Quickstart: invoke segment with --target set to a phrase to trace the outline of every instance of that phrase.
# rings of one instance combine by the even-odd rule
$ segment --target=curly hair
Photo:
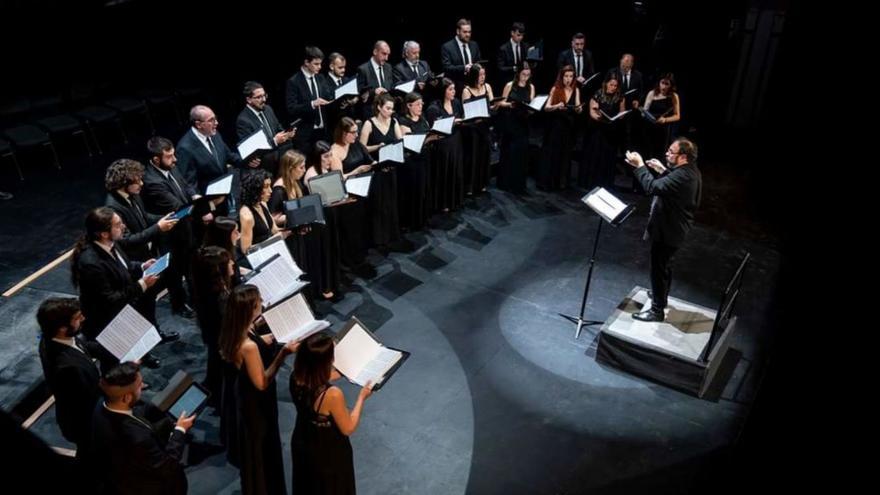
[[[123,158],[113,161],[108,167],[105,174],[104,183],[106,191],[115,191],[126,187],[142,179],[144,172],[144,166],[138,161]]]
[[[265,180],[270,180],[269,173],[262,169],[255,169],[242,176],[241,183],[241,204],[249,206],[257,206],[260,201]]]

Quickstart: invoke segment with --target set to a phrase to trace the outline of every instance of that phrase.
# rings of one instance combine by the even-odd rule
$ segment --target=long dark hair
[[[243,284],[236,287],[231,293],[227,301],[224,318],[218,343],[219,351],[221,358],[230,363],[234,363],[237,354],[248,330],[256,317],[259,310],[256,305],[260,304],[260,291],[256,286],[249,284]]]
[[[657,80],[655,86],[653,90],[655,96],[661,95],[661,81],[666,80],[669,82],[669,86],[668,95],[671,96],[676,93],[676,85],[675,81],[674,74],[670,72],[660,74]]]
[[[470,88],[476,88],[479,80],[479,72],[485,68],[479,63],[474,63],[466,75],[464,81],[466,86]]]
[[[202,242],[202,247],[217,246],[227,250],[233,258],[235,255],[235,247],[232,240],[232,233],[237,227],[237,223],[229,217],[219,216],[214,221],[207,225]]]
[[[262,169],[253,169],[241,179],[241,204],[251,207],[257,207],[261,199],[265,181],[271,179],[269,173]]]
[[[313,169],[318,176],[324,173],[322,167],[322,156],[330,150],[331,146],[327,141],[319,140],[314,145],[307,161],[307,171],[309,167]]]
[[[101,233],[110,232],[112,228],[113,217],[115,213],[110,207],[99,207],[88,212],[85,219],[85,233],[77,240],[72,254],[71,267],[71,280],[74,287],[79,287],[80,276],[78,266],[78,262],[83,252],[89,243],[99,240]]]
[[[309,392],[309,396],[314,397],[329,382],[334,358],[334,341],[327,333],[319,332],[309,337],[301,343],[295,359],[292,379],[296,385],[301,386]]]
[[[227,293],[232,287],[232,278],[228,271],[229,263],[232,259],[228,251],[218,246],[203,246],[198,249],[193,259],[192,267],[194,296],[197,301],[204,302],[223,293]]]

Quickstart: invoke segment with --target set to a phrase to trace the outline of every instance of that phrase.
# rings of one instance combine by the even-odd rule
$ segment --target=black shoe
[[[146,367],[152,369],[158,369],[160,366],[160,360],[149,354],[146,354],[141,360],[141,364]]]
[[[195,315],[194,311],[188,305],[184,304],[181,308],[171,311],[176,315],[180,316],[187,319],[194,319]]]
[[[169,332],[159,331],[159,334],[162,339],[161,343],[166,343],[175,341],[180,339],[179,333],[173,331]]]
[[[634,313],[632,316],[633,319],[646,322],[663,322],[665,319],[665,313],[662,311],[656,311],[652,309],[649,309],[638,313]]]

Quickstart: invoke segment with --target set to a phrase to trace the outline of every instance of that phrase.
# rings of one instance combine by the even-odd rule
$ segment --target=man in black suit
[[[632,54],[626,53],[621,57],[618,67],[610,69],[606,75],[606,79],[614,74],[619,82],[620,91],[624,96],[626,103],[626,110],[637,110],[640,106],[640,101],[644,94],[643,80],[641,72],[634,69],[634,58]],[[641,119],[634,111],[623,117],[625,134],[624,139],[624,144],[626,149],[641,149],[640,143],[636,142],[636,138],[639,134],[636,130],[638,124]]]
[[[421,92],[425,90],[426,83],[432,76],[431,70],[429,64],[425,61],[420,59],[420,45],[415,41],[406,41],[403,46],[403,60],[392,68],[394,86],[414,80],[417,82],[416,87],[416,91]],[[439,83],[434,78],[434,85]]]
[[[471,40],[472,32],[472,28],[470,20],[466,19],[460,19],[457,23],[456,36],[451,40],[445,43],[441,47],[441,63],[445,76],[455,82],[459,92],[464,81],[465,75],[469,70],[472,64],[482,60],[479,47],[476,42]]]
[[[116,245],[131,259],[147,259],[154,258],[169,251],[167,239],[174,234],[166,234],[178,224],[178,220],[169,218],[173,211],[163,216],[149,211],[140,195],[144,184],[143,179],[145,172],[144,166],[139,162],[128,159],[119,159],[110,164],[105,175],[105,188],[109,191],[104,203],[121,217],[126,226],[125,233]],[[160,282],[146,292],[154,298],[166,287],[169,291],[173,313],[191,319],[194,315],[187,303],[180,276],[176,270],[166,270],[160,276]],[[188,230],[190,221],[185,219],[180,231]],[[172,340],[174,332],[167,332],[168,338]],[[175,266],[179,261],[171,259]]]
[[[97,474],[107,493],[178,495],[187,493],[187,479],[181,462],[186,441],[186,433],[194,423],[195,415],[186,416],[187,411],[183,411],[169,435],[142,415],[135,407],[141,396],[143,380],[137,365],[128,361],[112,369],[104,375],[100,385],[107,399],[93,409],[92,424],[92,455],[96,466],[100,468]]]
[[[506,83],[512,81],[514,77],[516,67],[521,65],[526,59],[529,47],[527,43],[523,41],[525,33],[525,27],[523,23],[519,22],[514,22],[511,27],[510,32],[510,39],[499,48],[497,58],[497,67],[498,73],[497,80],[499,89],[503,87]]]
[[[159,256],[159,241],[161,233],[170,231],[179,221],[169,218],[174,212],[170,212],[164,216],[151,213],[147,211],[140,194],[143,186],[144,166],[135,160],[119,159],[111,163],[105,174],[105,188],[108,192],[105,201],[105,206],[109,207],[121,217],[126,226],[126,231],[117,244],[130,259],[149,259]]]
[[[268,95],[264,88],[260,83],[253,81],[248,81],[244,84],[243,93],[247,105],[239,114],[236,120],[236,128],[237,138],[240,142],[258,131],[262,131],[270,145],[275,146],[274,150],[263,155],[261,159],[261,167],[270,172],[274,178],[281,154],[292,147],[289,142],[296,133],[295,128],[288,132],[284,130],[276,117],[272,107],[266,103]]]
[[[653,196],[646,234],[651,241],[651,307],[633,315],[634,319],[651,322],[659,322],[665,319],[665,309],[671,284],[673,257],[684,241],[694,222],[694,214],[700,203],[702,185],[700,172],[697,166],[698,150],[696,144],[685,138],[678,138],[670,146],[666,153],[667,166],[663,166],[659,160],[653,159],[644,162],[638,152],[627,152],[626,161],[634,167],[636,177],[647,194]]]
[[[585,49],[585,35],[582,33],[576,33],[571,40],[571,48],[560,53],[557,62],[557,70],[569,64],[575,68],[575,77],[578,83],[583,86],[587,79],[595,73],[592,55],[590,51]]]
[[[228,147],[223,140],[217,133],[218,121],[212,109],[203,105],[195,105],[190,112],[191,127],[179,140],[176,149],[179,170],[187,185],[200,192],[205,191],[207,184],[216,179],[228,174],[233,166],[241,166],[241,158],[236,151]],[[252,168],[259,168],[260,162],[258,158],[248,162],[247,167]],[[231,204],[228,209],[235,212],[235,205]]]
[[[287,80],[285,94],[286,106],[290,119],[300,119],[293,142],[293,146],[308,157],[314,143],[319,140],[325,140],[330,134],[327,127],[326,117],[322,108],[332,100],[333,96],[322,93],[322,86],[318,78],[324,56],[322,51],[318,48],[313,46],[306,46],[303,64],[300,70]]]
[[[84,318],[77,298],[52,297],[43,301],[38,310],[37,317],[41,332],[39,354],[46,382],[55,399],[55,417],[64,438],[77,445],[76,459],[82,460],[88,454],[91,435],[91,415],[100,397],[99,381],[101,376],[92,355],[98,357],[103,349],[95,342],[84,342],[77,338]]]
[[[83,334],[93,340],[128,303],[155,325],[155,298],[144,295],[158,280],[157,275],[143,276],[143,271],[154,263],[154,258],[145,262],[130,261],[116,245],[123,235],[125,226],[120,216],[108,207],[99,207],[89,212],[86,217],[86,233],[75,246],[71,264],[73,285],[79,289],[80,301],[85,320],[82,327]]]
[[[375,42],[370,60],[359,66],[357,72],[359,92],[367,95],[361,107],[361,119],[366,120],[373,117],[373,103],[376,97],[391,90],[393,86],[393,70],[387,62],[390,55],[390,46],[384,41],[380,40]]]
[[[336,89],[349,81],[345,78],[347,63],[346,58],[341,54],[337,52],[333,52],[328,57],[327,72],[322,74],[320,81],[323,86],[321,93],[330,98],[335,98]],[[344,117],[348,117],[358,121],[358,116],[356,112],[359,97],[355,95],[345,97],[334,101],[322,109],[327,125],[328,134],[331,136],[339,121]]]

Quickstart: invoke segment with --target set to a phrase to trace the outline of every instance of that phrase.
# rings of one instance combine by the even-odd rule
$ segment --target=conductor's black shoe
[[[195,315],[194,311],[187,305],[185,304],[180,308],[173,310],[173,314],[180,316],[187,319],[194,319]]]
[[[162,340],[161,343],[166,343],[175,341],[179,339],[179,333],[173,331],[169,332],[161,331],[160,329],[159,334]]]
[[[648,310],[633,314],[632,317],[633,319],[646,322],[661,322],[665,320],[665,315],[663,311],[656,311],[652,309],[648,309]]]
[[[156,358],[149,354],[146,354],[141,360],[141,364],[151,369],[158,369],[160,366],[160,361]]]

